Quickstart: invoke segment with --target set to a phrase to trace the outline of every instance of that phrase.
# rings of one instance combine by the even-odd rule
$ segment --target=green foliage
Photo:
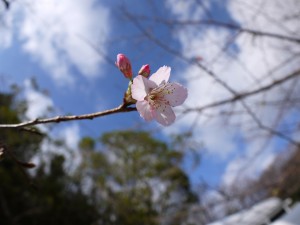
[[[34,187],[28,179],[24,179],[23,175],[15,165],[10,167],[2,164],[0,168],[1,185],[0,186],[0,212],[1,224],[20,224],[24,225],[55,224],[90,224],[97,219],[97,212],[95,207],[91,204],[89,202],[86,196],[80,190],[72,190],[72,185],[74,185],[69,177],[65,174],[62,166],[64,160],[62,156],[56,156],[51,162],[49,173],[45,173],[45,168],[43,166],[39,168],[35,177]]]
[[[93,150],[95,147],[95,142],[92,138],[88,137],[83,137],[85,138],[82,138],[79,144],[79,148],[85,151]]]
[[[39,144],[43,137],[36,135],[31,135],[33,134],[28,132],[9,129],[6,130],[1,130],[0,137],[0,146],[3,145],[7,147],[8,149],[12,148],[11,150],[18,154],[18,158],[23,161],[28,159],[32,157],[38,148]],[[12,123],[20,123],[19,117],[19,113],[17,111],[17,107],[15,106],[15,102],[14,95],[10,94],[0,94],[0,121],[7,124]],[[26,146],[26,149],[23,147]]]
[[[89,177],[94,181],[92,191],[100,204],[99,207],[106,214],[112,215],[103,224],[151,224],[170,224],[179,224],[187,219],[188,214],[187,205],[197,200],[191,192],[188,178],[183,172],[180,167],[180,163],[183,156],[182,153],[170,149],[164,142],[154,139],[149,133],[140,131],[119,131],[105,134],[101,136],[99,144],[100,146],[98,150],[84,152],[84,161],[79,170],[85,177]],[[86,139],[80,143],[87,143]],[[179,214],[182,216],[178,219]],[[101,219],[105,218],[104,214]]]
[[[65,172],[63,168],[64,157],[57,156],[50,160],[50,171],[45,173],[47,165],[43,165],[38,168],[35,176],[30,175],[27,170],[20,165],[16,160],[21,160],[27,162],[37,151],[41,142],[43,137],[25,131],[8,129],[2,129],[0,135],[0,147],[5,147],[4,158],[0,162],[0,223],[5,225],[14,224],[30,225],[51,224],[92,224],[98,217],[98,212],[87,196],[82,193],[81,187],[72,180]],[[0,121],[7,123],[19,123],[16,103],[12,94],[0,94]]]

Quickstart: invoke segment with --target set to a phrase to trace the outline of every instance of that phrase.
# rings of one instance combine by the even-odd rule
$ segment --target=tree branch
[[[273,135],[275,135],[284,139],[288,141],[297,147],[299,147],[300,145],[300,143],[291,138],[283,133],[275,129],[269,127],[263,124],[262,122],[257,116],[249,107],[244,101],[241,101],[242,104],[247,111],[250,116],[257,125],[260,128],[268,132]]]
[[[95,118],[100,117],[107,115],[119,113],[123,112],[127,112],[136,111],[136,107],[128,107],[128,105],[124,103],[119,106],[115,108],[99,112],[87,114],[78,115],[62,116],[58,116],[50,118],[39,119],[39,118],[29,121],[16,124],[0,124],[0,128],[22,128],[26,127],[40,124],[53,123],[57,123],[75,120],[87,120],[87,119],[91,120]]]
[[[300,69],[297,70],[284,77],[280,79],[276,80],[269,84],[251,91],[239,94],[227,99],[215,102],[205,105],[201,107],[195,108],[189,108],[183,111],[182,113],[187,113],[191,112],[196,111],[200,112],[206,109],[211,108],[229,103],[235,102],[235,101],[243,99],[254,95],[259,93],[267,91],[287,81],[300,75]]]
[[[8,10],[10,6],[10,2],[6,0],[2,0],[3,4],[4,4],[6,9]]]
[[[178,51],[170,47],[159,39],[155,37],[140,24],[138,20],[132,15],[128,12],[125,9],[124,13],[131,22],[150,40],[158,46],[165,50],[167,52],[175,56],[188,63],[190,63],[196,65],[208,75],[213,78],[213,79],[227,90],[234,95],[237,95],[237,92],[232,88],[224,81],[217,76],[214,72],[199,62],[192,59],[186,57]]]
[[[300,38],[293,37],[269,32],[262,31],[246,28],[240,26],[235,24],[222,22],[221,21],[211,20],[166,20],[158,18],[154,19],[159,22],[164,23],[170,25],[209,25],[227,28],[227,29],[236,30],[240,32],[248,33],[257,36],[267,36],[267,37],[279,39],[288,41],[300,44]]]

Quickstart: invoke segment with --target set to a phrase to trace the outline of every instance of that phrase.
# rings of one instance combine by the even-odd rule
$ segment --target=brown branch
[[[235,30],[239,32],[242,32],[250,34],[256,36],[264,36],[288,41],[300,44],[300,38],[296,37],[288,36],[276,33],[269,32],[265,31],[261,31],[244,27],[241,26],[237,24],[225,22],[220,21],[212,19],[204,20],[191,20],[187,19],[187,20],[165,19],[157,17],[155,18],[149,18],[148,16],[140,15],[132,15],[130,14],[131,17],[135,17],[136,20],[140,20],[153,21],[165,24],[165,25],[178,26],[187,26],[204,25],[208,25],[226,28],[231,30]],[[128,11],[127,13],[126,11],[127,16],[129,15]]]
[[[8,10],[10,6],[10,2],[6,0],[2,0],[3,3],[6,9]]]
[[[87,114],[78,115],[62,116],[58,116],[50,118],[40,119],[39,118],[29,121],[16,124],[0,124],[0,128],[22,128],[26,127],[40,124],[53,123],[57,123],[69,121],[78,120],[91,120],[95,118],[100,117],[107,115],[119,113],[123,112],[127,112],[136,111],[136,107],[128,107],[128,105],[124,103],[119,106],[115,108],[99,112]]]
[[[233,30],[237,30],[237,31],[251,34],[255,36],[264,36],[288,41],[300,44],[300,38],[282,35],[280,34],[263,31],[256,30],[243,27],[240,26],[235,24],[222,22],[221,21],[211,20],[180,20],[182,21],[176,20],[166,20],[158,18],[154,19],[159,22],[164,23],[170,25],[209,25],[227,28]]]
[[[264,130],[273,135],[275,135],[288,141],[294,145],[296,146],[300,146],[300,143],[291,138],[283,133],[277,130],[267,126],[262,123],[256,115],[248,106],[244,101],[245,98],[254,95],[271,89],[287,81],[300,75],[300,69],[299,69],[284,77],[280,79],[276,80],[269,84],[255,90],[240,94],[228,99],[206,105],[199,108],[193,108],[187,109],[182,112],[183,114],[186,113],[194,111],[200,112],[206,109],[211,108],[222,105],[235,102],[235,101],[239,100],[250,116],[257,125],[257,126],[263,130]]]
[[[267,131],[271,134],[275,135],[289,141],[293,144],[299,146],[300,143],[290,138],[284,134],[278,131],[264,125],[249,108],[244,101],[245,98],[259,93],[264,92],[289,80],[299,75],[300,74],[300,70],[295,71],[281,79],[276,80],[271,83],[270,84],[248,92],[243,93],[239,93],[229,86],[226,82],[221,79],[211,70],[199,62],[188,58],[183,55],[179,52],[170,47],[159,39],[154,36],[142,26],[138,20],[131,14],[128,11],[124,10],[124,13],[131,22],[150,40],[169,53],[174,55],[179,58],[189,63],[195,64],[204,71],[218,83],[222,86],[234,96],[231,98],[216,102],[214,102],[199,108],[190,108],[183,111],[182,114],[194,111],[200,112],[206,109],[211,108],[222,105],[235,102],[239,100],[250,116],[257,124],[260,128]],[[236,25],[222,23],[221,22],[215,24],[225,26],[225,24],[228,28],[237,29],[242,32],[246,32],[251,33],[257,35],[263,35],[295,42],[300,43],[300,39],[297,39],[280,35],[246,29],[240,27]]]
[[[215,107],[220,106],[225,104],[234,102],[238,100],[244,99],[248,97],[252,96],[259,93],[267,91],[283,83],[300,75],[300,69],[297,70],[284,77],[280,79],[276,80],[269,84],[251,91],[243,93],[241,93],[230,98],[215,102],[205,105],[201,107],[195,108],[189,108],[183,111],[182,113],[187,113],[196,111],[200,112],[206,109]]]
[[[257,116],[249,107],[244,101],[241,101],[242,104],[247,111],[250,116],[257,125],[261,129],[266,131],[272,135],[275,135],[290,142],[292,144],[299,148],[300,144],[300,143],[291,138],[283,133],[277,130],[267,126],[262,123],[262,122]]]
[[[196,109],[196,111],[200,111],[204,109],[213,107],[240,100],[246,97],[268,90],[274,86],[276,86],[294,77],[295,76],[299,75],[300,69],[287,76],[261,88],[259,88],[253,91],[246,93],[239,94],[231,87],[227,83],[221,79],[211,70],[199,62],[192,59],[186,57],[179,52],[172,48],[155,37],[147,30],[142,26],[135,16],[131,14],[128,11],[124,10],[123,11],[125,15],[148,39],[169,53],[179,58],[188,63],[191,63],[197,66],[204,71],[218,83],[226,89],[232,94],[234,95],[232,98],[209,104],[203,107]],[[241,29],[242,28],[238,26],[233,24],[228,24],[212,20],[206,20],[212,23],[213,21],[217,25],[223,26],[228,25],[228,27]],[[283,39],[293,39],[292,37],[288,37],[280,35],[268,33],[264,33],[273,37],[277,37]],[[258,34],[263,32],[246,29],[242,29],[244,30],[252,31],[254,33]],[[146,19],[148,18],[143,16],[138,18]],[[295,39],[295,41],[300,43],[300,39]]]

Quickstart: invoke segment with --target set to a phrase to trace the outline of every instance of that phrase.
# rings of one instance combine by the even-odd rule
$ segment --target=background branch
[[[208,20],[168,20],[161,18],[154,18],[153,20],[157,22],[172,26],[176,25],[177,26],[188,26],[186,25],[193,26],[199,25],[216,26],[226,28],[231,30],[235,30],[239,32],[242,32],[247,33],[256,36],[264,36],[288,41],[300,44],[300,38],[274,33],[266,31],[261,31],[244,27],[242,27],[239,25],[231,23],[228,23],[220,21],[210,19]],[[146,20],[151,20],[150,18],[142,16],[138,17]]]
[[[218,101],[199,107],[189,108],[183,111],[182,113],[187,113],[191,112],[196,111],[200,112],[206,109],[215,107],[220,106],[226,104],[235,102],[235,101],[243,99],[269,90],[291,79],[295,78],[300,75],[300,69],[299,69],[280,79],[276,80],[269,84],[251,91],[247,92],[241,93],[232,97],[224,100]]]
[[[4,4],[6,9],[9,9],[10,5],[10,4],[11,3],[6,0],[2,0],[3,4]]]

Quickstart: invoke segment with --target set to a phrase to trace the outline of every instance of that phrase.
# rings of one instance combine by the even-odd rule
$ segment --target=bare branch
[[[3,4],[4,4],[6,9],[9,9],[10,5],[10,2],[6,0],[2,0]]]
[[[215,102],[205,105],[201,107],[190,108],[183,111],[182,113],[187,113],[191,112],[196,111],[200,112],[206,109],[215,107],[230,103],[255,95],[259,93],[267,91],[283,83],[300,75],[300,69],[299,69],[280,79],[276,80],[269,84],[251,91],[239,94],[227,99]]]
[[[292,144],[298,147],[300,146],[300,143],[291,138],[283,133],[267,126],[262,123],[262,122],[257,116],[244,101],[241,101],[242,104],[247,111],[250,116],[257,125],[257,126],[263,130],[264,130],[273,135],[275,135],[284,139],[288,141]]]
[[[78,120],[91,120],[95,118],[118,113],[136,111],[136,107],[128,107],[128,105],[124,103],[119,106],[115,108],[99,112],[87,114],[77,115],[63,116],[59,116],[51,118],[39,119],[38,118],[33,120],[16,124],[0,124],[0,128],[22,128],[26,127],[40,124],[53,123],[57,123],[69,121]]]
[[[300,38],[282,35],[280,34],[263,31],[256,30],[243,27],[240,26],[232,23],[227,23],[219,21],[213,20],[166,20],[159,18],[154,19],[159,22],[164,23],[170,25],[209,25],[221,27],[246,33],[251,34],[255,36],[264,36],[288,41],[300,44]]]

